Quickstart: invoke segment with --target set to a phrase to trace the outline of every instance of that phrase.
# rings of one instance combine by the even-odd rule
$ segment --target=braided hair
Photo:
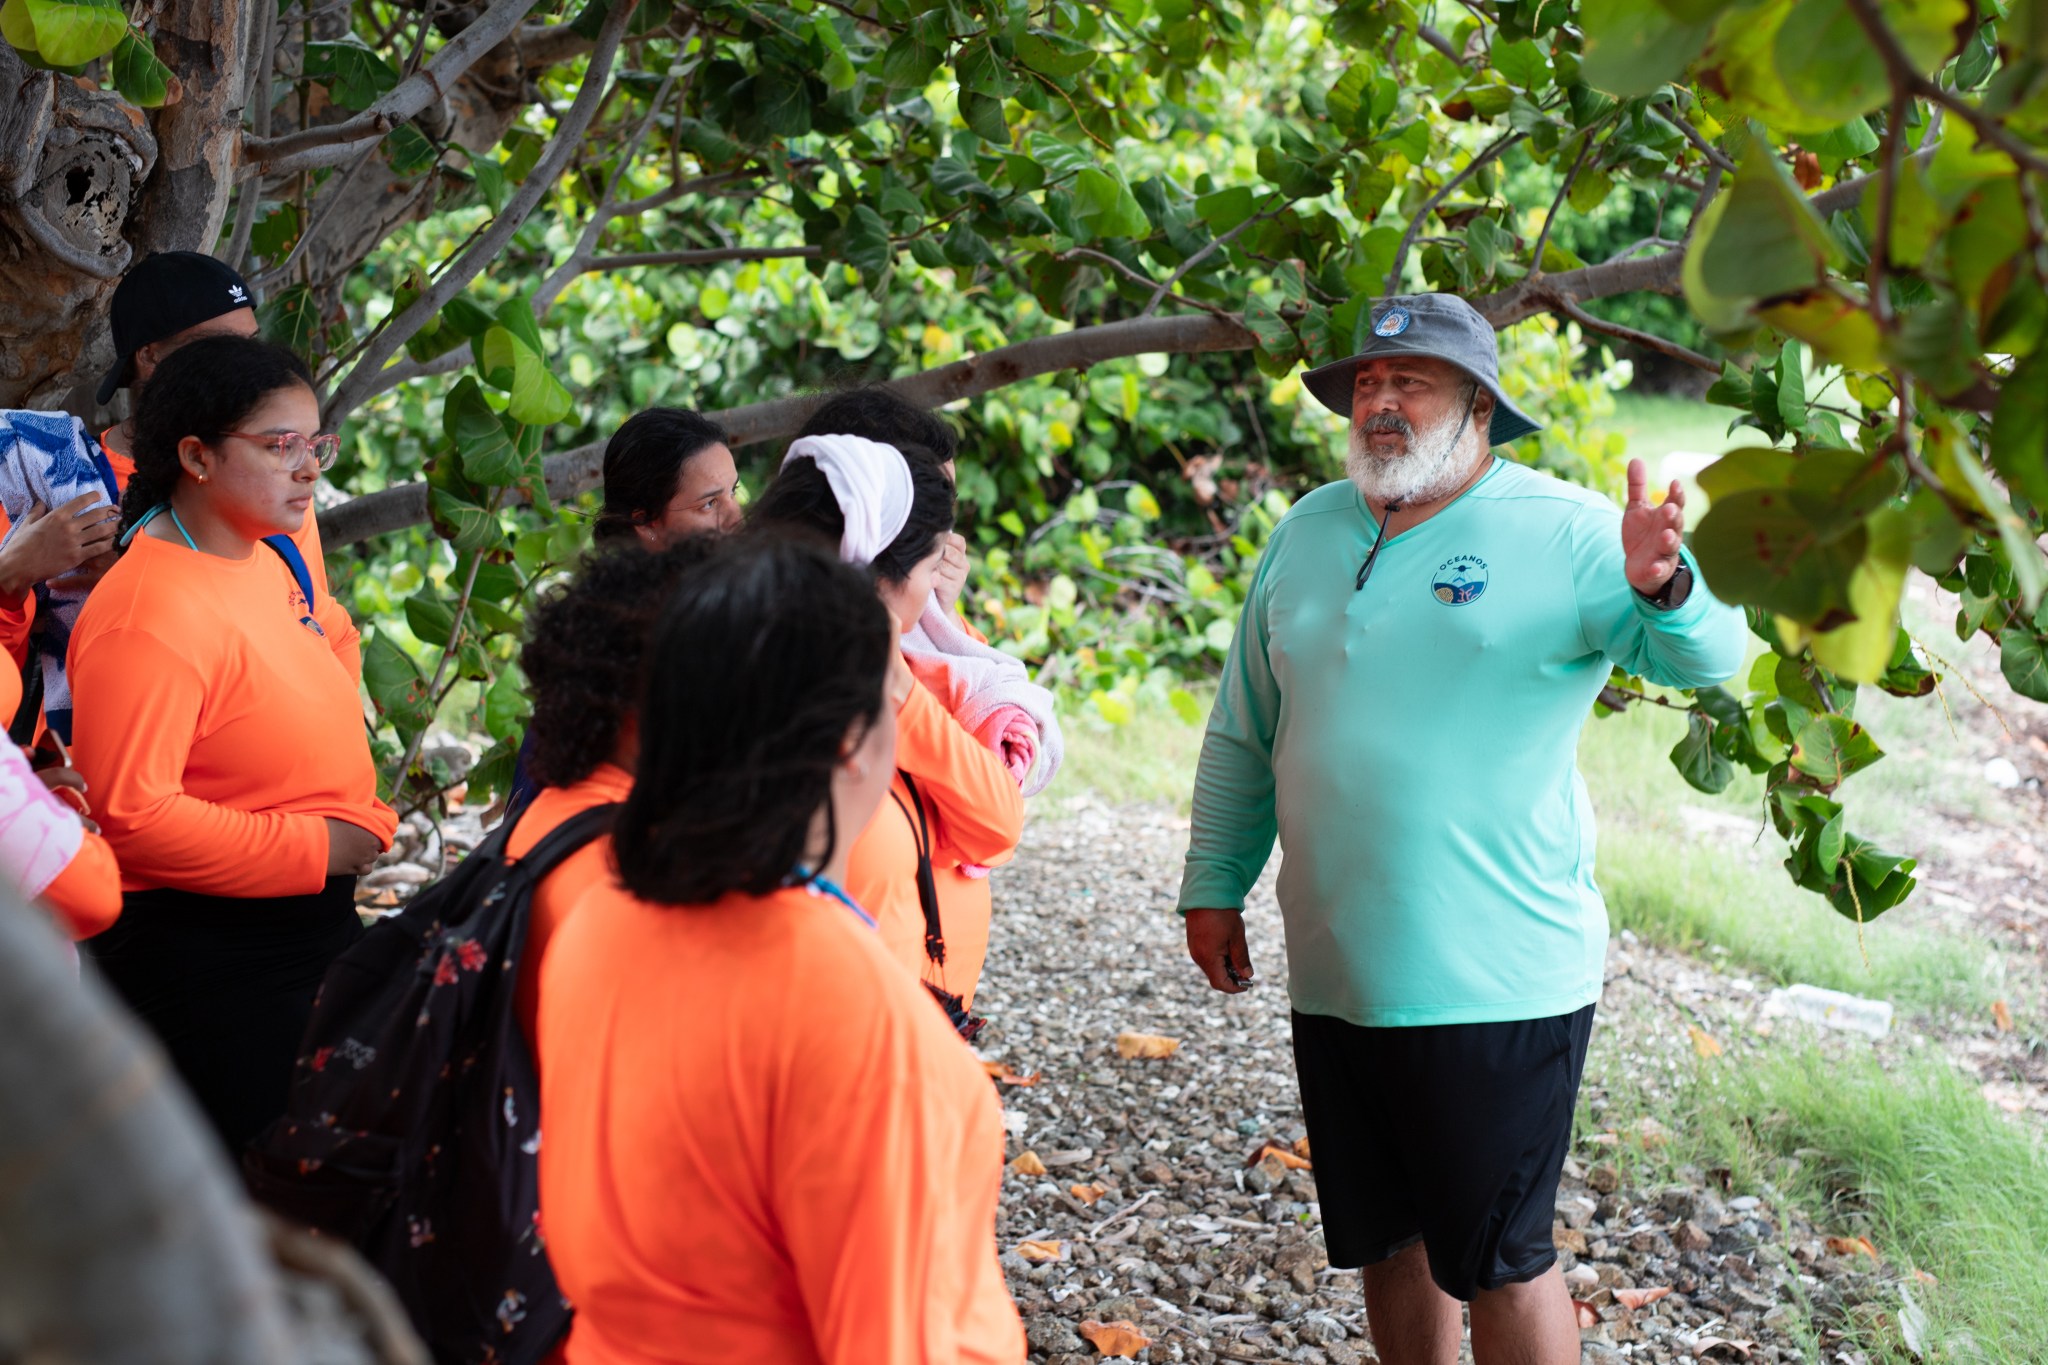
[[[254,338],[215,334],[184,344],[164,359],[141,390],[132,425],[134,471],[127,483],[121,506],[120,528],[124,534],[155,506],[168,502],[184,476],[178,446],[188,436],[212,444],[237,427],[272,394],[295,385],[312,391],[313,379],[305,363],[288,349]]]

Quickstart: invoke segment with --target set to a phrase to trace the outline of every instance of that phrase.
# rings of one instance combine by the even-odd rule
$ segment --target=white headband
[[[825,476],[845,521],[839,555],[845,563],[866,566],[887,549],[907,524],[914,495],[909,463],[896,447],[848,434],[830,434],[797,438],[786,451],[782,467],[802,458],[814,461]]]

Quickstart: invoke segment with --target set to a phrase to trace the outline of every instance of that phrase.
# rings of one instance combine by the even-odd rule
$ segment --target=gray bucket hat
[[[1502,391],[1498,377],[1498,345],[1494,328],[1468,303],[1457,295],[1436,293],[1390,297],[1373,303],[1369,339],[1361,354],[1308,371],[1302,382],[1322,405],[1347,419],[1351,418],[1355,370],[1367,361],[1401,355],[1434,358],[1457,366],[1481,384],[1496,400],[1489,427],[1490,444],[1499,445],[1541,430],[1541,425],[1522,412]]]

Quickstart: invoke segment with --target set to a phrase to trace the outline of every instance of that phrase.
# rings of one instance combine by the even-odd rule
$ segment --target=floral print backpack
[[[565,1335],[570,1315],[547,1259],[538,1221],[538,1083],[514,1005],[533,889],[561,861],[609,830],[616,807],[607,804],[571,817],[516,862],[505,858],[509,819],[453,871],[396,915],[377,923],[329,969],[309,1018],[286,1112],[252,1143],[243,1156],[244,1177],[255,1199],[280,1215],[351,1243],[389,1282],[440,1365],[539,1365]]]

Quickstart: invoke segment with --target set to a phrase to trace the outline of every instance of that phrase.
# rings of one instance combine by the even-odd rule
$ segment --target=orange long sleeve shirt
[[[320,587],[313,613],[324,635],[301,623],[306,607],[288,568],[268,547],[256,545],[244,560],[227,560],[142,534],[91,593],[74,629],[69,662],[75,702],[73,758],[91,785],[99,821],[120,862],[127,891],[169,886],[232,898],[316,893],[326,880],[328,817],[368,829],[388,848],[396,814],[379,799],[360,701],[358,637],[345,609]]]
[[[541,967],[552,938],[577,902],[593,887],[615,884],[609,837],[600,837],[565,859],[535,887],[530,904],[527,934],[521,957],[515,1007],[528,1046],[537,1045],[537,1016]],[[542,789],[533,799],[513,829],[505,850],[510,858],[522,858],[563,822],[595,806],[624,801],[632,786],[632,775],[614,764],[604,762],[578,783]]]
[[[947,888],[963,880],[953,873],[960,864],[998,865],[1010,859],[1021,837],[1025,806],[1017,785],[999,758],[958,723],[933,693],[920,684],[913,687],[898,716],[897,766],[916,782],[930,830],[933,864],[941,895],[941,922],[947,945],[947,961],[942,969],[930,963],[923,946],[924,922],[916,884],[917,846],[910,795],[899,777],[892,787],[893,799],[884,802],[850,850],[847,891],[875,917],[883,948],[914,974],[970,999],[986,955],[991,907],[984,886],[979,897],[954,892],[949,904]]]
[[[111,849],[104,838],[87,830],[82,835],[80,845],[62,871],[43,889],[38,899],[55,912],[72,939],[81,940],[94,936],[112,925],[120,914],[122,903],[119,869]],[[21,678],[17,670],[0,663],[0,730],[12,722],[22,700]]]
[[[923,992],[885,953],[869,926],[834,898],[795,888],[758,899],[735,894],[709,906],[658,906],[603,885],[589,892],[554,938],[544,967],[540,1015],[542,1224],[557,1277],[577,1311],[566,1351],[568,1365],[718,1365],[754,1360],[789,1365],[949,1365],[1024,1360],[1022,1328],[997,1266],[994,1239],[1003,1139],[999,1107],[985,1076]]]

